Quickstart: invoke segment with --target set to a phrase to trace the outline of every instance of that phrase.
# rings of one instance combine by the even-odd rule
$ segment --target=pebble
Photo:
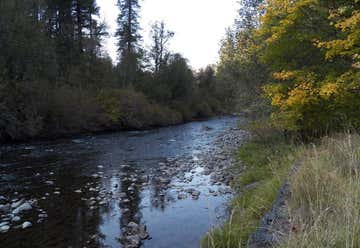
[[[48,215],[45,213],[41,213],[43,214],[39,214],[38,217],[38,218],[42,218],[43,219],[48,218]]]
[[[19,222],[21,219],[22,218],[18,216],[14,216],[12,219],[12,222]]]
[[[196,190],[191,193],[194,200],[195,199],[199,199],[199,197],[201,193],[202,192]]]
[[[4,205],[0,205],[0,212],[6,212],[10,209],[10,205],[8,204],[2,204]]]
[[[10,224],[7,222],[2,222],[4,223],[0,223],[0,227],[6,226]]]
[[[30,203],[26,202],[24,203],[12,211],[12,214],[16,215],[24,211],[27,211],[32,209],[32,205],[31,207]]]
[[[138,235],[129,235],[124,238],[125,240],[125,247],[130,248],[135,248],[140,246],[141,239],[140,238]]]
[[[232,189],[230,187],[228,188],[219,188],[219,193],[222,194],[231,194],[232,193]]]
[[[22,229],[26,229],[32,227],[32,223],[30,222],[24,222],[22,225]]]
[[[127,196],[127,194],[123,192],[119,194],[119,197],[122,198],[126,198]]]
[[[0,226],[0,233],[5,233],[9,231],[10,230],[10,226],[6,225],[2,225],[4,226]]]
[[[180,200],[183,200],[187,198],[187,194],[185,193],[179,193],[177,198]]]
[[[22,204],[24,203],[24,199],[22,199],[16,202],[14,202],[11,204],[11,208],[13,208],[13,209],[18,207]]]

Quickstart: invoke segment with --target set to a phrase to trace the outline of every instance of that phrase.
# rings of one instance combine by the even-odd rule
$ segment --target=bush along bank
[[[0,142],[29,140],[35,138],[56,138],[69,135],[105,131],[134,130],[140,130],[178,124],[197,119],[207,118],[221,113],[218,106],[213,106],[205,101],[201,101],[193,99],[169,106],[152,101],[142,93],[129,89],[119,89],[111,88],[99,90],[85,89],[81,90],[68,86],[63,86],[56,88],[49,88],[45,90],[43,85],[27,87],[20,85],[8,85],[11,89],[11,94],[7,94],[10,90],[6,86],[0,93]]]

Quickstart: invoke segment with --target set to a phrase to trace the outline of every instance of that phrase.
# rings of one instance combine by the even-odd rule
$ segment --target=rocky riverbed
[[[134,248],[139,247],[199,247],[199,240],[211,227],[220,223],[227,215],[226,206],[232,194],[229,184],[233,176],[229,167],[233,164],[233,151],[247,139],[248,134],[237,127],[239,119],[232,117],[225,117],[202,122],[196,122],[178,126],[142,132],[131,132],[49,142],[41,142],[23,145],[1,147],[0,172],[0,242],[7,247],[114,247]]]

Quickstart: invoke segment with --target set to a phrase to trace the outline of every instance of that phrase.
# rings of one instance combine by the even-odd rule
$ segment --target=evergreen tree
[[[96,57],[99,53],[101,45],[100,42],[103,36],[106,35],[105,26],[97,21],[94,17],[99,15],[99,9],[96,4],[95,0],[47,0],[46,5],[45,17],[46,21],[48,35],[54,40],[56,47],[57,60],[60,68],[59,69],[58,74],[63,81],[69,82],[71,77],[70,73],[77,70],[79,66],[86,70],[90,70],[90,68],[84,68],[84,66],[88,67],[92,65],[85,61]]]
[[[56,69],[55,61],[55,57],[51,42],[47,37],[44,24],[40,14],[44,6],[38,1],[4,0],[0,2],[0,74],[0,78],[6,78],[12,80],[33,80],[40,77],[53,79],[54,73]]]
[[[116,36],[118,40],[118,53],[120,61],[119,66],[121,76],[121,80],[123,84],[128,85],[133,85],[137,72],[140,67],[141,49],[139,44],[141,37],[139,33],[140,25],[138,20],[139,16],[140,6],[137,0],[118,0],[118,5],[120,9],[120,13],[117,20],[118,25],[118,29],[116,33]]]

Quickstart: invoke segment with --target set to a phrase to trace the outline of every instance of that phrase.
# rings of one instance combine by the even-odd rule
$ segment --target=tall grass
[[[332,247],[347,248],[360,247],[360,136],[356,134],[348,134],[344,135],[340,135],[330,138],[324,138],[319,145],[302,151],[303,155],[303,160],[302,165],[297,174],[292,178],[291,183],[292,195],[290,201],[291,214],[293,225],[293,229],[288,238],[280,247],[289,248],[298,248],[307,247],[311,248]]]

